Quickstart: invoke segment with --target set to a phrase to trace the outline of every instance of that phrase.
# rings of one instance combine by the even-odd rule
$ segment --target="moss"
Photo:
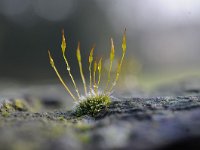
[[[78,134],[77,137],[80,141],[86,144],[90,142],[90,138],[89,134]]]
[[[68,73],[69,77],[70,77],[73,84],[74,89],[76,92],[77,96],[73,94],[68,86],[64,81],[57,68],[53,58],[51,54],[50,50],[48,50],[48,54],[51,67],[52,67],[61,83],[64,87],[65,89],[73,99],[75,103],[79,103],[75,109],[75,115],[79,117],[79,116],[88,115],[94,117],[95,117],[101,112],[106,110],[106,109],[110,104],[110,99],[109,95],[111,94],[113,89],[116,85],[119,79],[119,77],[122,67],[123,61],[125,57],[126,51],[126,29],[125,29],[123,34],[122,41],[122,54],[118,64],[117,65],[114,76],[110,76],[113,69],[113,63],[115,59],[115,50],[114,41],[112,37],[111,39],[110,60],[108,72],[102,72],[102,59],[101,57],[98,61],[94,56],[94,52],[95,46],[92,47],[88,60],[89,64],[88,68],[89,74],[89,89],[87,88],[88,86],[87,81],[85,78],[82,65],[82,60],[80,46],[80,42],[78,42],[78,44],[76,54],[80,72],[81,77],[84,89],[85,97],[87,98],[83,99],[80,95],[79,90],[72,74],[71,75],[70,65],[67,58],[65,53],[66,51],[66,41],[64,33],[64,30],[62,30],[62,41],[61,46],[62,54]],[[102,74],[107,74],[107,81],[105,85],[105,89],[100,91],[100,87],[101,79]],[[102,94],[101,93],[100,95],[101,91],[103,91]],[[92,95],[90,96],[88,98],[88,95]],[[74,65],[71,66],[74,67]]]
[[[15,110],[23,111],[27,111],[28,110],[28,106],[27,105],[23,100],[19,99],[15,99],[13,103],[13,108],[14,106]]]
[[[12,104],[14,109],[20,111],[25,111],[32,110],[32,109],[28,104],[27,102],[26,104],[26,101],[22,99],[15,99]]]
[[[9,101],[7,101],[3,103],[3,108],[1,109],[4,109],[8,111],[13,111],[14,109],[12,103]]]
[[[26,111],[28,110],[28,106],[23,100],[17,99],[12,100],[14,101],[7,101],[7,100],[3,102],[1,109],[0,107],[0,112],[2,116],[6,117],[10,115],[11,112],[18,111]]]
[[[5,117],[11,116],[10,115],[10,113],[4,109],[1,109],[0,111],[2,116]]]
[[[85,115],[90,115],[88,116],[96,117],[101,111],[105,111],[108,106],[110,105],[111,101],[109,96],[105,95],[100,95],[98,96],[92,97],[88,97],[85,99],[79,102],[75,109],[75,115],[78,117]]]
[[[86,132],[92,128],[92,126],[91,125],[87,123],[83,123],[82,121],[78,121],[75,125],[75,127],[73,123],[73,125],[76,129],[78,131],[82,132]]]
[[[67,120],[63,117],[65,116],[62,116],[58,117],[58,120],[61,121],[65,121]]]

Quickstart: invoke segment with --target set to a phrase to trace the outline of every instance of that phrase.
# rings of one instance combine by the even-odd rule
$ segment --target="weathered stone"
[[[109,107],[105,112],[101,112],[97,118],[94,118],[89,116],[85,116],[78,118],[74,117],[72,112],[63,110],[40,113],[34,113],[27,111],[15,111],[10,112],[9,116],[0,115],[0,144],[3,149],[15,149],[19,148],[34,149],[41,149],[45,150],[50,149],[89,149],[129,149],[140,150],[163,149],[168,149],[180,147],[184,148],[193,143],[200,148],[199,140],[200,136],[200,96],[179,96],[177,97],[163,97],[141,98],[132,98],[114,99]]]

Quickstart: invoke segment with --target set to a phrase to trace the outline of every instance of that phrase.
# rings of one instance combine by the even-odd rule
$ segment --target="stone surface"
[[[22,150],[24,149],[29,150],[37,149],[46,150],[60,149],[58,150],[73,149],[123,149],[146,150],[162,150],[160,149],[169,150],[174,148],[177,149],[200,149],[200,94],[194,92],[187,94],[181,84],[177,84],[173,86],[175,90],[172,91],[173,87],[166,88],[165,92],[160,92],[160,96],[164,93],[168,93],[168,96],[162,96],[124,98],[120,98],[112,97],[112,102],[108,109],[102,112],[95,118],[88,116],[76,117],[73,115],[73,111],[66,111],[65,109],[61,109],[63,105],[62,100],[58,101],[54,98],[41,98],[40,109],[17,109],[16,105],[11,105],[13,109],[7,113],[1,111],[0,118],[0,143],[1,149]],[[193,91],[198,91],[199,88],[195,82],[191,82],[187,80],[187,89]],[[38,106],[32,102],[30,98],[25,97],[21,100],[26,102],[32,107]],[[3,109],[5,103],[12,103],[16,98],[5,100],[5,97],[0,106],[1,110]],[[43,109],[47,107],[54,105],[55,104],[54,110],[50,109]],[[159,93],[157,89],[154,93]],[[176,91],[180,91],[178,95]]]

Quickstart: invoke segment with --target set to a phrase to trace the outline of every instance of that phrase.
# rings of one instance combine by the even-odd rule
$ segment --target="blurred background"
[[[69,0],[0,0],[0,81],[16,81],[22,83],[39,83],[44,81],[57,80],[56,76],[49,64],[47,50],[50,49],[59,71],[67,77],[67,74],[60,50],[61,38],[61,29],[64,29],[67,40],[67,56],[72,69],[72,73],[79,79],[78,68],[75,55],[78,41],[80,41],[85,73],[86,73],[89,52],[93,44],[96,44],[95,54],[97,59],[103,56],[104,60],[104,69],[108,68],[108,61],[110,49],[110,37],[114,38],[116,53],[116,57],[121,58],[121,41],[123,32],[125,27],[127,28],[127,54],[122,73],[121,82],[128,87],[132,87],[138,84],[138,82],[145,84],[161,80],[180,76],[191,75],[200,75],[200,1],[196,0],[105,0]]]

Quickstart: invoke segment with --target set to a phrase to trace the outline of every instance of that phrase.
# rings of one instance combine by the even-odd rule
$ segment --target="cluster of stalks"
[[[94,60],[94,55],[93,57],[95,46],[92,47],[90,53],[88,60],[89,64],[89,89],[88,89],[83,71],[82,64],[80,46],[80,42],[78,42],[77,50],[76,52],[76,56],[78,61],[80,73],[82,81],[84,87],[85,97],[90,97],[88,98],[94,97],[98,97],[101,95],[109,96],[111,92],[115,86],[117,82],[118,81],[126,51],[126,29],[125,29],[123,34],[122,43],[122,55],[120,60],[118,63],[114,78],[112,82],[111,81],[111,73],[115,56],[115,51],[114,42],[112,38],[111,39],[110,61],[106,85],[105,84],[105,88],[102,93],[99,88],[101,82],[102,66],[102,58],[101,58],[97,61],[98,60]],[[64,61],[65,61],[67,70],[72,82],[77,95],[77,96],[74,95],[66,84],[58,71],[56,67],[53,59],[51,55],[50,50],[48,50],[49,60],[50,58],[50,63],[55,72],[63,86],[73,99],[73,100],[78,102],[83,99],[82,98],[81,93],[80,95],[79,90],[72,74],[71,73],[71,69],[66,56],[66,41],[64,33],[64,30],[62,30],[62,41],[61,46],[62,54]]]

